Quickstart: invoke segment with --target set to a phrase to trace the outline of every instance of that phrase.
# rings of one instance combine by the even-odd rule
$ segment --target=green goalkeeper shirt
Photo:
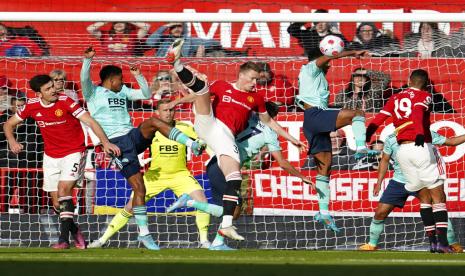
[[[131,120],[127,107],[127,100],[133,100],[150,99],[151,93],[146,80],[142,75],[138,75],[136,79],[139,85],[140,89],[132,89],[123,85],[120,92],[113,92],[101,86],[97,86],[93,84],[90,78],[90,68],[92,59],[84,58],[80,75],[83,94],[84,98],[87,103],[88,110],[93,118],[100,124],[108,138],[115,138],[126,134],[134,127]]]

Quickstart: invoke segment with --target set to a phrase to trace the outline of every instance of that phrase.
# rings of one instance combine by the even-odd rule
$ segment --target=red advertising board
[[[274,162],[269,170],[250,170],[250,185],[253,191],[253,212],[257,215],[312,215],[318,211],[318,204],[315,191],[311,190],[309,186],[277,167],[278,165]],[[373,188],[376,183],[377,176],[376,172],[362,171],[341,171],[333,170],[331,180],[331,200],[330,209],[333,214],[340,215],[372,216],[380,197],[373,196]],[[451,217],[465,216],[465,144],[455,147],[447,147],[443,146],[439,148],[447,167],[446,193]],[[464,119],[461,115],[447,114],[432,114],[432,129],[447,137],[465,134]],[[281,113],[276,120],[292,135],[305,141],[302,129],[303,113]],[[281,141],[284,156],[295,168],[302,168],[308,158],[306,153],[301,153],[289,142]],[[393,216],[419,216],[419,201],[410,197],[403,210],[395,209]],[[194,157],[189,166],[195,174],[205,171],[204,162],[208,157],[204,155],[200,158]],[[373,139],[383,139],[393,131],[393,126],[388,120],[386,125],[380,128]],[[343,128],[346,135],[348,146],[354,149],[353,135],[350,126]],[[186,121],[193,121],[192,113],[178,113],[178,119]],[[137,119],[133,122],[137,125],[143,117],[149,117],[148,113],[132,115]],[[304,170],[304,175],[315,176],[316,172],[312,170]],[[369,113],[367,121],[369,122],[373,115]],[[389,178],[383,184],[387,185]]]
[[[318,204],[315,191],[311,190],[309,185],[303,184],[298,178],[290,176],[285,172],[277,168],[267,170],[257,171],[251,171],[251,183],[253,191],[254,206],[254,214],[261,215],[312,215],[318,211]],[[349,215],[372,216],[380,197],[373,196],[373,190],[377,177],[376,172],[360,171],[333,171],[331,181],[331,201],[330,208],[331,212],[337,215]],[[440,151],[447,165],[446,193],[448,198],[448,206],[451,217],[465,216],[465,179],[464,166],[465,144],[457,147],[440,147]],[[464,119],[461,115],[445,115],[433,114],[432,129],[448,137],[465,134]],[[291,115],[283,114],[277,120],[286,127],[289,132],[295,136],[300,133],[300,139],[304,140],[302,132],[302,114],[295,114]],[[301,167],[307,158],[305,154],[299,154],[293,146],[286,142],[282,142],[285,156],[295,167]],[[402,216],[419,215],[419,207],[418,200],[410,198],[403,210],[396,209],[393,215]],[[376,133],[381,140],[393,131],[393,125],[388,121],[386,125]],[[352,132],[350,127],[344,127],[349,147],[354,148]],[[312,171],[305,171],[306,175],[315,176],[316,172]],[[387,185],[388,179],[383,183]]]

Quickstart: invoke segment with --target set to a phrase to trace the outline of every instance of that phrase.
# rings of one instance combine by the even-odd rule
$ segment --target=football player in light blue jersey
[[[308,64],[302,66],[299,76],[299,95],[296,96],[296,104],[304,110],[304,115],[303,130],[309,144],[309,154],[313,155],[317,168],[316,183],[319,207],[319,213],[315,214],[315,219],[323,223],[326,227],[338,233],[339,230],[329,212],[330,188],[329,189],[332,155],[332,149],[330,135],[331,132],[351,124],[355,139],[357,151],[354,157],[358,159],[366,155],[376,155],[380,152],[367,149],[366,144],[366,132],[364,111],[360,110],[353,110],[328,108],[329,92],[326,76],[330,66],[330,60],[351,56],[358,58],[370,55],[365,51],[344,51],[337,56],[331,57],[322,55],[309,57],[310,61]]]
[[[191,148],[196,155],[202,151],[202,146],[175,128],[157,118],[152,117],[144,121],[135,129],[133,125],[127,108],[127,100],[148,99],[152,95],[145,79],[138,68],[132,66],[130,72],[136,79],[141,89],[131,89],[123,85],[122,69],[113,65],[107,65],[101,68],[99,75],[102,83],[98,86],[94,85],[90,78],[90,66],[95,53],[94,49],[90,47],[85,52],[80,77],[84,97],[91,115],[102,127],[111,142],[121,148],[121,154],[118,159],[121,174],[127,179],[134,192],[133,203],[133,213],[139,229],[139,239],[149,250],[160,250],[149,233],[145,202],[145,188],[142,175],[140,171],[140,164],[137,156],[150,146],[155,133],[158,131],[167,137]]]
[[[260,153],[261,149],[266,146],[267,150],[278,163],[281,168],[285,170],[290,174],[299,178],[305,183],[313,186],[310,178],[303,175],[286,160],[282,155],[280,143],[278,139],[278,134],[259,120],[258,116],[254,114],[249,119],[247,128],[236,136],[236,145],[238,146],[240,157],[240,165],[242,166]],[[222,200],[227,183],[225,177],[218,164],[216,156],[207,163],[207,173],[209,177],[212,194],[212,203],[220,206],[224,205]],[[224,239],[221,235],[217,234],[209,250],[233,250],[224,244]],[[266,109],[271,118],[275,119],[279,111],[279,106],[271,102],[266,102]],[[237,205],[234,217],[237,218],[240,213],[240,206]]]
[[[370,239],[368,243],[359,247],[360,250],[367,251],[373,251],[378,249],[377,245],[380,236],[384,228],[384,222],[387,217],[395,207],[402,208],[409,196],[417,196],[417,192],[408,192],[404,186],[407,181],[402,172],[396,156],[399,148],[395,134],[393,133],[386,138],[382,156],[378,170],[378,179],[373,191],[373,196],[378,196],[386,173],[388,169],[390,160],[392,160],[394,171],[393,177],[384,191],[382,196],[379,201],[374,217],[370,225]],[[431,144],[436,145],[457,146],[465,142],[465,135],[449,138],[439,135],[437,132],[431,131],[433,140]],[[451,222],[449,221],[447,236],[451,249],[455,252],[463,252],[461,245],[457,242]]]

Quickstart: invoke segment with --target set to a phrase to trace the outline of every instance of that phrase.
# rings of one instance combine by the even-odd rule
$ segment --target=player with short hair
[[[188,69],[180,61],[181,50],[183,43],[183,39],[177,39],[172,45],[166,58],[173,66],[180,79],[193,93],[181,99],[178,103],[190,101],[194,101],[195,117],[194,127],[200,138],[205,141],[218,158],[221,169],[225,176],[227,183],[223,200],[224,213],[219,233],[224,236],[237,240],[245,240],[236,231],[232,224],[233,214],[239,198],[239,191],[242,180],[240,169],[240,163],[239,152],[235,143],[235,138],[246,126],[252,111],[258,112],[261,121],[289,141],[301,148],[305,148],[304,144],[290,135],[275,121],[266,113],[264,99],[254,91],[260,68],[256,63],[249,61],[240,66],[237,80],[233,83],[220,80],[214,82],[208,86],[205,76]],[[215,96],[212,104],[210,95]]]
[[[303,175],[284,158],[282,154],[282,149],[276,132],[261,122],[256,115],[252,115],[248,122],[248,127],[236,137],[236,143],[240,151],[241,168],[246,162],[250,162],[256,155],[261,154],[261,150],[265,147],[267,152],[278,162],[279,166],[290,174],[299,178],[305,183],[313,185],[310,178]],[[212,203],[218,205],[222,205],[221,199],[224,193],[226,180],[218,165],[216,157],[213,157],[207,165],[207,172],[210,182],[212,194]],[[230,250],[230,248],[224,244],[224,240],[222,236],[216,235],[215,239],[212,243],[211,250]],[[279,110],[279,106],[271,102],[266,102],[266,108],[269,115],[275,120]],[[240,210],[240,203],[238,207]]]
[[[281,148],[277,133],[261,122],[255,113],[249,119],[247,128],[236,137],[236,144],[238,147],[240,155],[240,163],[241,167],[248,162],[254,157],[258,155],[263,147],[267,147],[267,150],[283,169],[292,175],[301,178],[303,182],[312,184],[310,178],[303,175],[286,160],[282,155]],[[212,204],[220,206],[224,205],[222,199],[224,195],[227,184],[225,177],[218,164],[217,156],[213,156],[209,161],[207,165],[207,173],[209,178],[212,195]],[[217,234],[209,250],[234,250],[224,244],[224,239],[221,235]],[[265,102],[267,112],[274,120],[279,112],[279,106],[272,102]],[[169,209],[173,210],[177,208],[186,206],[183,201],[179,200]],[[241,198],[236,206],[235,217],[240,214],[240,205]]]
[[[374,216],[370,225],[370,237],[369,242],[360,246],[359,249],[365,251],[373,251],[378,249],[377,246],[379,238],[384,228],[384,221],[389,215],[395,207],[402,208],[409,196],[417,196],[417,192],[410,192],[405,189],[405,184],[407,181],[400,168],[397,158],[397,152],[399,148],[395,132],[386,137],[383,150],[382,157],[379,164],[378,171],[378,179],[373,191],[373,195],[378,196],[389,165],[390,160],[392,160],[394,171],[393,177],[389,182],[380,199]],[[431,131],[433,145],[457,146],[465,142],[465,135],[449,138],[439,135],[437,132]],[[463,248],[457,241],[450,220],[448,220],[448,228],[447,239],[453,251],[458,253],[463,252]],[[436,148],[433,148],[438,156],[440,155]],[[443,161],[441,165],[445,165]]]
[[[332,164],[332,149],[330,135],[331,132],[351,124],[355,139],[357,149],[355,157],[358,159],[365,155],[375,155],[380,152],[367,149],[365,140],[366,140],[365,116],[363,110],[356,110],[328,108],[329,95],[328,82],[326,79],[326,75],[329,69],[331,60],[349,56],[353,56],[358,58],[369,55],[367,51],[344,51],[337,56],[332,57],[324,56],[320,53],[316,56],[309,56],[310,63],[302,66],[299,76],[299,93],[296,97],[296,105],[305,110],[304,115],[303,130],[310,146],[309,154],[313,155],[317,168],[316,184],[319,208],[319,213],[315,214],[315,219],[324,224],[327,228],[339,233],[339,230],[329,212],[330,190],[329,184]]]
[[[133,125],[127,107],[128,100],[135,100],[148,99],[151,93],[146,80],[138,68],[134,67],[129,68],[138,83],[141,89],[131,89],[123,85],[122,69],[113,65],[107,65],[102,68],[99,73],[101,85],[97,86],[93,84],[90,78],[90,65],[95,54],[95,50],[91,47],[86,50],[80,75],[83,94],[90,113],[101,125],[110,140],[121,148],[121,155],[118,162],[121,166],[120,170],[131,186],[134,194],[132,210],[139,229],[138,240],[142,242],[147,249],[154,250],[160,250],[149,233],[145,199],[146,192],[138,158],[138,154],[142,153],[151,145],[154,135],[158,131],[167,137],[191,148],[195,154],[199,154],[200,144],[194,141],[177,129],[157,118],[152,117],[142,122],[136,129]]]
[[[99,138],[106,152],[119,154],[120,150],[117,146],[111,143],[98,123],[77,103],[66,96],[58,95],[51,78],[47,75],[35,75],[29,82],[31,89],[36,92],[38,97],[30,99],[21,109],[4,124],[4,131],[11,151],[18,154],[24,147],[16,141],[13,131],[16,126],[28,117],[33,118],[39,127],[45,144],[43,164],[44,178],[44,191],[49,192],[52,197],[54,208],[59,211],[60,221],[60,236],[57,244],[52,247],[58,249],[69,249],[69,233],[71,233],[76,247],[80,249],[86,249],[86,242],[80,230],[73,220],[74,208],[72,197],[72,191],[77,182],[81,179],[85,160],[85,153],[84,136],[80,122],[86,122]]]
[[[144,175],[144,183],[146,190],[145,203],[164,191],[170,189],[179,197],[184,194],[194,201],[185,203],[192,206],[206,211],[197,211],[196,216],[196,223],[199,231],[200,243],[202,248],[209,248],[210,244],[208,240],[208,228],[210,220],[209,212],[219,217],[222,215],[222,207],[214,205],[208,203],[204,193],[203,189],[187,168],[187,151],[186,146],[175,141],[169,139],[159,132],[156,132],[151,144],[151,163],[149,168]],[[89,248],[100,248],[117,232],[126,224],[132,215],[132,197],[121,212],[115,215],[102,237],[89,245]],[[177,128],[193,139],[197,139],[197,135],[192,126],[183,122],[175,120],[175,109],[169,107],[170,99],[161,99],[157,104],[157,110],[155,111],[161,120],[172,126]]]
[[[430,128],[430,106],[432,102],[431,94],[426,91],[427,84],[430,83],[428,74],[425,70],[417,69],[410,74],[409,81],[409,88],[390,97],[383,109],[372,121],[367,128],[367,142],[376,130],[387,118],[392,117],[396,131],[399,148],[397,152],[397,158],[400,167],[406,179],[405,190],[412,192],[417,192],[421,203],[420,213],[430,242],[431,251],[442,253],[449,253],[453,252],[447,241],[448,218],[444,188],[445,173],[438,156],[431,143],[432,139]]]

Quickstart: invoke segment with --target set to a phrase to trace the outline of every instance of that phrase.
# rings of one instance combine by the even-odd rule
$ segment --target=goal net
[[[83,52],[91,44],[97,51],[91,70],[93,83],[99,83],[98,71],[105,65],[112,64],[122,67],[125,85],[138,88],[129,71],[130,65],[139,67],[151,86],[154,94],[150,100],[127,103],[135,126],[153,115],[158,98],[167,96],[177,97],[183,94],[183,88],[177,81],[163,57],[172,35],[179,31],[188,44],[183,54],[185,63],[207,75],[209,80],[235,81],[240,64],[250,60],[265,63],[264,72],[257,87],[266,99],[281,105],[277,121],[292,135],[306,141],[302,131],[303,113],[294,103],[300,68],[309,61],[305,56],[319,51],[314,40],[321,28],[345,38],[347,49],[368,49],[373,57],[359,59],[345,58],[332,61],[328,76],[331,106],[362,109],[367,113],[367,123],[380,111],[388,98],[406,87],[409,73],[418,67],[427,70],[431,79],[430,91],[433,95],[432,129],[447,137],[465,134],[463,116],[465,32],[460,22],[439,23],[381,22],[370,23],[338,22],[338,16],[333,16],[323,27],[314,22],[328,21],[321,13],[300,24],[292,24],[292,17],[282,21],[253,19],[264,14],[254,10],[245,18],[253,22],[228,22],[229,11],[221,15],[226,18],[221,22],[196,20],[168,25],[164,22],[113,24],[72,20],[68,22],[20,21],[1,21],[10,44],[4,48],[0,74],[2,123],[14,113],[16,106],[23,104],[22,99],[34,97],[27,81],[36,74],[47,74],[58,69],[64,71],[65,75],[55,72],[56,84],[64,80],[64,90],[77,96],[79,101],[85,106],[79,81]],[[331,189],[330,212],[341,231],[335,234],[313,218],[318,211],[317,194],[296,177],[288,175],[268,153],[247,163],[243,168],[242,215],[235,224],[246,239],[241,243],[229,242],[231,246],[239,248],[280,249],[353,249],[369,240],[369,226],[384,187],[378,197],[373,194],[379,157],[357,160],[353,156],[355,145],[351,127],[347,126],[331,134],[334,159],[330,183]],[[15,130],[17,140],[24,145],[24,152],[17,156],[8,151],[6,138],[0,135],[0,222],[0,247],[33,246],[47,247],[58,241],[58,217],[54,213],[49,195],[42,190],[43,180],[42,163],[43,143],[35,122],[27,120]],[[83,187],[75,189],[76,219],[87,240],[95,240],[103,234],[112,218],[128,201],[131,189],[119,172],[90,144]],[[166,209],[176,199],[172,191],[164,191],[148,203],[150,231],[162,247],[198,247],[198,235],[194,209],[180,209],[175,214],[167,214]],[[424,248],[427,244],[420,217],[418,200],[410,197],[402,209],[396,208],[386,220],[379,244],[381,249],[411,250]],[[456,147],[438,147],[447,165],[446,191],[450,216],[458,242],[465,242],[464,223],[465,205],[464,144]],[[292,165],[314,179],[316,173],[314,160],[281,139],[282,155]],[[138,247],[136,222],[132,220],[110,239],[109,247]],[[207,197],[211,199],[210,183],[205,171],[205,162],[210,158],[206,153],[199,157],[189,156],[188,169],[205,189]],[[370,145],[375,149],[382,149],[384,140],[394,129],[389,121],[376,134]],[[176,119],[190,123],[194,120],[190,106],[179,106]],[[213,239],[220,221],[212,217],[208,239]],[[150,162],[148,150],[141,158],[142,163]],[[139,21],[125,18],[114,18],[114,22]],[[432,13],[424,22],[437,21]],[[385,186],[392,175],[391,168],[384,182]],[[191,10],[183,10],[188,15],[196,14]]]

